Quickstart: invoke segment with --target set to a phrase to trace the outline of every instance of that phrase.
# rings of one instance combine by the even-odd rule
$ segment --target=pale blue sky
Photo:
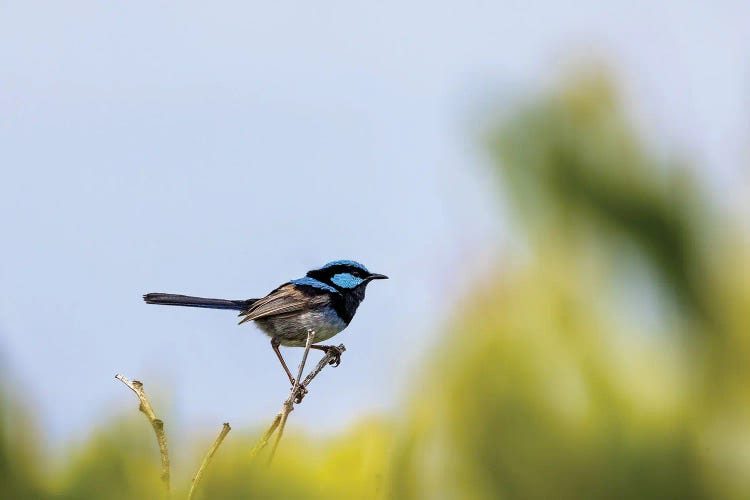
[[[588,53],[607,59],[621,78],[633,116],[657,148],[682,151],[701,163],[713,191],[740,205],[741,170],[747,166],[750,3],[714,2],[711,7],[677,2],[568,2],[422,3],[380,2],[364,6],[351,3],[67,2],[1,1],[0,10],[0,347],[14,381],[26,394],[52,444],[70,442],[105,415],[134,409],[134,400],[113,378],[115,371],[140,379],[170,407],[169,429],[210,429],[227,420],[240,429],[265,422],[278,408],[288,385],[264,336],[252,327],[238,327],[232,312],[146,307],[139,298],[144,292],[161,291],[233,298],[256,297],[330,259],[352,258],[393,279],[373,284],[351,327],[337,338],[349,347],[341,366],[322,375],[293,423],[313,429],[332,429],[366,412],[393,410],[408,384],[409,366],[437,335],[455,300],[498,248],[511,240],[500,219],[475,131],[483,103],[546,87],[570,61]],[[292,361],[300,351],[286,351]]]

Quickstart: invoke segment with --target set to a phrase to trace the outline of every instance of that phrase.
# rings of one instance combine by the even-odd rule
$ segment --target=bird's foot
[[[336,346],[330,345],[313,345],[312,348],[319,350],[324,351],[326,356],[329,356],[328,364],[334,367],[339,366],[341,360],[341,356],[344,350]]]
[[[301,384],[300,384],[294,397],[295,404],[299,404],[307,393],[308,393],[308,391],[305,385]]]
[[[334,346],[325,346],[325,351],[326,355],[330,355],[332,356],[328,363],[331,366],[336,367],[340,365],[342,352],[338,347]]]

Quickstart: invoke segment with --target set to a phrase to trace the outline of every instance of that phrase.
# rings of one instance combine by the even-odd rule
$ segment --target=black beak
[[[384,279],[389,279],[388,276],[381,274],[373,273],[368,276],[368,282],[369,280]]]

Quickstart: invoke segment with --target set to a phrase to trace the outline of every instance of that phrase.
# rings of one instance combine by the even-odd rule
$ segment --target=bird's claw
[[[307,388],[302,384],[300,384],[295,395],[295,403],[297,404],[301,403],[301,402],[304,397],[308,392]]]
[[[338,347],[334,346],[330,346],[327,350],[326,354],[332,354],[332,358],[328,362],[329,366],[336,367],[340,365],[342,352]]]

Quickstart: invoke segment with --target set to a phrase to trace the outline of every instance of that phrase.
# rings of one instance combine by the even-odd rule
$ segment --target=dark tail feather
[[[168,305],[182,306],[203,308],[236,310],[241,311],[246,309],[258,299],[238,300],[214,299],[162,293],[150,293],[143,296],[145,302],[149,304]]]

